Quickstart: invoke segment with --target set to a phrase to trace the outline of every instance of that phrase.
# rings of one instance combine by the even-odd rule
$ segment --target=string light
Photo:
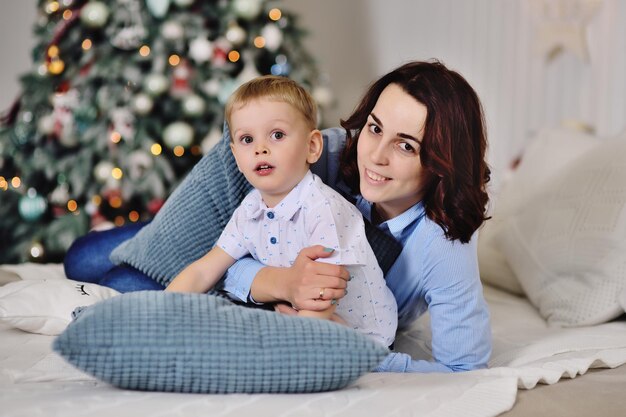
[[[112,131],[110,135],[110,138],[111,142],[115,143],[119,143],[120,142],[122,137],[120,133],[116,131]]]
[[[11,186],[16,189],[20,187],[21,185],[21,180],[20,178],[16,176],[11,179]]]
[[[122,200],[121,197],[117,196],[112,196],[109,201],[109,205],[113,208],[120,208],[122,204]]]
[[[47,68],[50,73],[54,75],[57,75],[63,72],[65,65],[63,61],[57,56],[57,57],[52,58],[51,62],[47,64]]]
[[[3,189],[1,190],[6,191],[8,188],[8,183],[4,177],[0,176],[0,189]]]
[[[45,11],[50,14],[54,13],[58,11],[60,7],[59,3],[56,1],[52,1],[46,5]]]
[[[36,245],[33,245],[30,249],[30,254],[32,258],[39,258],[42,254],[42,252],[40,246]]]
[[[277,8],[274,8],[269,11],[269,18],[274,21],[278,21],[282,16],[282,14],[281,10]]]
[[[68,20],[72,18],[73,12],[69,9],[67,9],[63,12],[62,16],[64,20]]]
[[[54,58],[58,56],[59,54],[59,49],[57,45],[52,45],[48,48],[47,53],[50,58]]]
[[[125,219],[121,216],[116,216],[114,220],[114,224],[119,227],[119,226],[123,226],[125,222]]]
[[[97,195],[93,195],[95,196],[92,196],[91,201],[95,206],[99,206],[101,204],[102,200],[101,196]]]
[[[123,177],[123,173],[121,169],[117,167],[112,170],[111,174],[114,179],[119,180]]]
[[[177,66],[180,62],[180,58],[178,55],[174,54],[169,57],[168,61],[171,66]]]
[[[133,210],[129,214],[129,220],[132,222],[137,222],[139,219],[139,214],[138,212]]]
[[[156,156],[161,154],[162,150],[162,146],[160,145],[161,144],[155,143],[151,146],[150,150],[152,154]]]
[[[92,41],[90,39],[86,39],[82,42],[81,46],[83,50],[87,50],[91,49],[92,45]]]
[[[69,200],[67,204],[67,208],[70,212],[74,212],[77,210],[78,206],[77,202],[74,200]]]
[[[185,151],[183,146],[182,146],[179,145],[174,147],[173,152],[175,156],[179,157],[183,156]]]
[[[196,145],[195,145],[191,147],[191,153],[196,156],[201,154],[202,152],[202,148],[200,146]]]
[[[264,37],[262,36],[256,36],[253,42],[256,48],[262,48],[265,46],[266,42]]]
[[[142,45],[139,50],[139,54],[143,57],[148,57],[151,51],[149,46],[145,45]]]
[[[228,58],[231,62],[235,63],[236,62],[240,59],[240,54],[238,51],[234,50],[233,50],[228,53]]]

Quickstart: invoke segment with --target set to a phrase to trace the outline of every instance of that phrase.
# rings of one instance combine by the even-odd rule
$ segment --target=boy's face
[[[272,207],[282,200],[305,175],[311,163],[317,161],[321,152],[322,140],[320,132],[308,128],[304,118],[297,110],[287,103],[265,99],[255,99],[240,107],[235,107],[231,113],[230,122],[232,139],[231,148],[239,169],[250,183],[261,192],[265,204]]]

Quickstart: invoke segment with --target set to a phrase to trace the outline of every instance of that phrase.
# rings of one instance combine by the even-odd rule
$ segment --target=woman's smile
[[[391,180],[391,178],[388,178],[377,173],[366,168],[365,172],[367,179],[371,180],[371,183],[375,185],[384,183]]]

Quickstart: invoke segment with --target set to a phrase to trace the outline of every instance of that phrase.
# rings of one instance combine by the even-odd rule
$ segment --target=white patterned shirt
[[[335,249],[331,256],[317,261],[342,265],[348,269],[352,277],[348,284],[348,293],[339,302],[336,313],[353,328],[388,346],[394,341],[397,324],[397,306],[394,296],[386,284],[373,252],[366,238],[362,216],[358,209],[309,171],[296,187],[274,208],[267,208],[258,190],[251,191],[235,211],[216,244],[234,258],[238,259],[249,254],[265,265],[279,267],[288,267],[293,264],[299,252],[305,247],[320,245]]]

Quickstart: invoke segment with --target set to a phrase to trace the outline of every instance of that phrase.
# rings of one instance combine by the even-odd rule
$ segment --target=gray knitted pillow
[[[238,170],[230,148],[230,132],[225,124],[223,138],[192,170],[171,195],[151,223],[141,229],[136,236],[119,245],[111,254],[111,259],[114,263],[131,265],[165,286],[185,267],[206,253],[214,244],[235,209],[251,189],[250,185]],[[391,237],[365,221],[367,238],[384,273],[390,268],[402,249],[401,245]],[[345,141],[345,130],[336,128],[323,130],[325,152],[322,158],[312,167],[312,171],[324,180],[330,165],[337,167],[339,154]],[[336,174],[334,167],[331,172]]]
[[[54,342],[54,350],[79,369],[117,387],[138,390],[198,393],[306,393],[340,389],[375,367],[389,353],[386,347],[347,327],[325,320],[282,315],[271,311],[242,307],[215,295],[144,291],[124,294],[93,305],[78,313],[76,318]]]

